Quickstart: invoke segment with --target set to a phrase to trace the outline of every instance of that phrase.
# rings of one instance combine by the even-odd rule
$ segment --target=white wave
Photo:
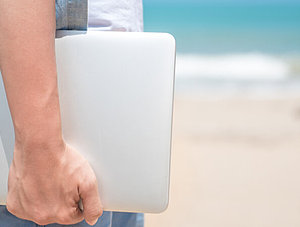
[[[248,53],[244,54],[212,55],[184,54],[177,54],[176,71],[176,76],[183,78],[193,78],[195,77],[206,78],[228,80],[272,80],[277,81],[285,79],[290,75],[291,71],[289,63],[282,58],[274,56],[258,53]]]

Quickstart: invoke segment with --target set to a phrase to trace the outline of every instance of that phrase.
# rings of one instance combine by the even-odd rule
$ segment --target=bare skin
[[[61,129],[61,123],[57,84],[57,80],[55,56],[55,1],[33,0],[0,0],[0,67],[13,120],[15,131],[15,145],[13,162],[10,168],[8,183],[7,210],[19,218],[30,220],[42,225],[54,223],[65,224],[75,224],[85,219],[88,224],[94,225],[102,213],[102,205],[99,196],[95,174],[87,161],[63,140]],[[84,211],[79,210],[78,203],[82,199]]]

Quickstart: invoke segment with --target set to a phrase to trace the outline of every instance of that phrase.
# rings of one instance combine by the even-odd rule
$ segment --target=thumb
[[[103,210],[98,190],[97,180],[93,180],[92,182],[88,183],[89,182],[85,182],[79,187],[79,191],[82,203],[83,213],[84,218],[86,222],[90,225],[95,225],[98,220],[98,218],[102,215],[103,211]]]

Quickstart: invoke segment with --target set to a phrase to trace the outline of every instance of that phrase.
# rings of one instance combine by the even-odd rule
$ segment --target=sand
[[[163,214],[146,214],[145,227],[280,227],[300,227],[300,97],[248,98],[250,97],[205,98],[185,95],[176,95],[175,101],[173,143],[172,158],[170,200],[169,207]]]

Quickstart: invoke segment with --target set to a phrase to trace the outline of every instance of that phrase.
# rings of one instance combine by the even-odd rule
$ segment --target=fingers
[[[79,207],[73,207],[72,209],[68,209],[68,211],[62,212],[59,215],[59,221],[57,222],[58,224],[67,225],[75,224],[80,222],[84,220],[83,214]]]
[[[78,205],[74,200],[74,204],[70,206],[68,205],[60,209],[58,213],[55,209],[42,207],[43,208],[36,208],[27,204],[26,209],[24,209],[24,206],[20,203],[20,199],[14,198],[17,196],[12,196],[8,193],[6,204],[6,208],[8,212],[19,218],[26,220],[32,221],[39,225],[47,225],[52,223],[56,223],[64,225],[70,225],[78,223],[84,220],[83,213],[78,206]],[[0,224],[1,227],[3,226]]]
[[[93,225],[97,222],[98,218],[102,215],[103,211],[103,210],[99,195],[96,177],[93,177],[94,180],[90,180],[90,182],[85,182],[79,187],[79,191],[81,199],[82,199],[83,211],[83,215],[85,220],[89,225]]]

